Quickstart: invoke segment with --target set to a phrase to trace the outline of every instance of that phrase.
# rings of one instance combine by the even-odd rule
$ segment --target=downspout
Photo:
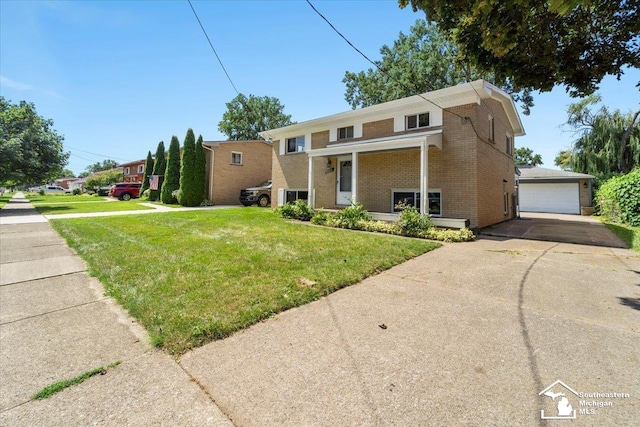
[[[212,203],[213,201],[213,183],[214,159],[214,155],[215,153],[213,149],[203,144],[202,143],[202,147],[207,150],[211,152],[211,160],[209,169],[210,173],[209,182],[209,199]]]

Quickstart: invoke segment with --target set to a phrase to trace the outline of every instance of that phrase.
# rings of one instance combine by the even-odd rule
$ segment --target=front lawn
[[[84,202],[80,203],[69,202],[65,203],[33,203],[35,208],[42,214],[47,215],[74,213],[112,212],[116,211],[139,210],[147,210],[154,209],[147,206],[143,206],[138,202],[132,200],[130,201],[116,201],[94,200],[93,203],[88,203]]]
[[[153,343],[174,354],[226,336],[281,311],[307,303],[440,246],[433,242],[385,235],[311,226],[284,220],[271,211],[258,208],[231,208],[212,211],[199,211],[111,217],[68,219],[52,221],[52,225],[87,262],[91,273],[99,278],[108,292],[147,328]]]
[[[41,195],[34,193],[28,193],[24,196],[33,204],[55,203],[78,202],[76,203],[85,202],[103,202],[105,201],[104,197],[97,196],[84,194],[82,195],[58,194],[51,194]]]

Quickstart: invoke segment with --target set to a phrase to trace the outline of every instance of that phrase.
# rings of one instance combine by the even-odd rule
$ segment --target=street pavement
[[[100,283],[87,275],[79,259],[45,223],[1,226],[0,347],[0,425],[187,425],[290,426],[485,425],[508,426],[568,425],[567,419],[547,420],[540,417],[558,416],[558,404],[575,411],[576,426],[640,425],[640,257],[626,249],[507,238],[484,238],[472,243],[449,244],[307,305],[287,311],[224,339],[186,353],[176,360],[152,348],[143,329],[104,294]],[[28,397],[46,385],[119,360],[119,366],[42,401],[32,401]],[[619,393],[622,397],[580,397],[573,393]]]

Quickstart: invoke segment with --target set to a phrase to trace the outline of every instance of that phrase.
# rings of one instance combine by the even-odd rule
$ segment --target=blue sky
[[[186,0],[174,1],[74,1],[70,2],[1,0],[0,5],[0,94],[15,103],[24,100],[35,103],[38,113],[54,120],[56,129],[65,136],[65,149],[71,152],[68,168],[78,174],[90,164],[110,158],[120,162],[145,158],[148,150],[154,153],[159,141],[169,142],[174,133],[182,141],[188,127],[208,140],[225,139],[217,129],[226,105],[236,94],[212,52]],[[302,121],[348,110],[342,81],[345,71],[358,71],[368,68],[369,64],[332,31],[304,1],[191,1],[237,89],[242,93],[278,97],[295,121]],[[401,31],[407,33],[415,20],[424,16],[409,9],[399,9],[396,1],[315,1],[314,5],[363,52],[373,59],[379,59],[379,48],[384,44],[391,45]],[[566,106],[573,101],[561,87],[549,93],[536,95],[532,115],[522,117],[527,135],[516,139],[516,146],[527,146],[543,156],[545,166],[552,167],[555,154],[569,145],[573,135],[562,131],[561,126],[566,120]],[[621,82],[610,76],[602,82],[600,92],[606,105],[626,111],[639,109],[640,94],[635,86],[640,79],[640,70],[627,71]]]

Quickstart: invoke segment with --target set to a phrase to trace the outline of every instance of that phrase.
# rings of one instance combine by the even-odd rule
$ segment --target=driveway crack
[[[546,249],[533,261],[524,274],[520,283],[518,298],[518,317],[522,335],[528,354],[529,365],[534,381],[536,390],[542,390],[544,387],[541,378],[535,354],[535,350],[532,343],[527,326],[523,308],[524,302],[524,286],[531,271],[538,261],[552,249],[559,245],[557,242],[556,244]],[[537,398],[539,407],[542,407],[543,403],[543,398],[538,395]],[[546,426],[547,424],[546,420],[540,419],[540,426]]]

